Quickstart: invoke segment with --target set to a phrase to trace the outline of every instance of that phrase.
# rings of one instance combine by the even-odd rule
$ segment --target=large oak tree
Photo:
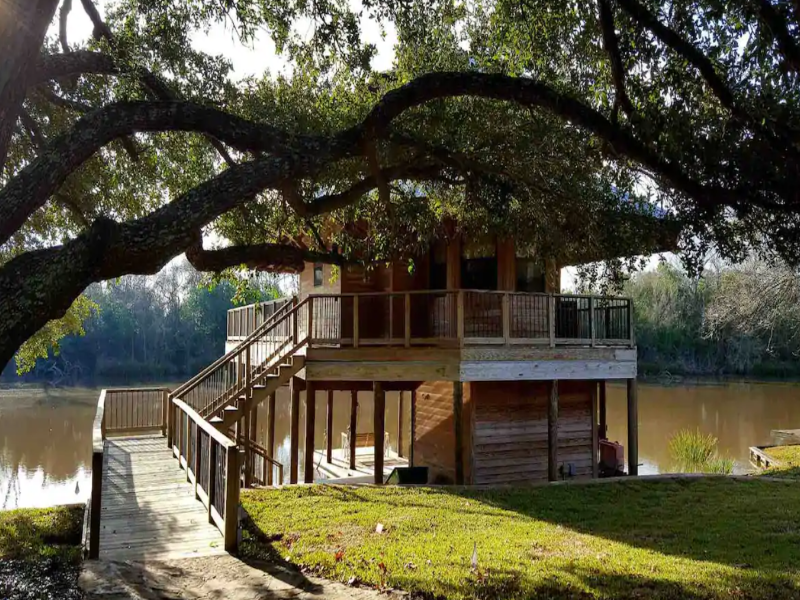
[[[657,245],[651,215],[665,213],[684,227],[683,251],[700,256],[710,244],[734,260],[753,246],[796,263],[800,257],[800,2],[760,0],[662,2],[654,0],[493,1],[364,0],[356,13],[347,0],[110,0],[100,12],[91,0],[29,0],[0,0],[0,365],[50,320],[63,317],[88,284],[130,273],[152,274],[181,252],[200,270],[218,271],[239,265],[268,270],[298,270],[305,260],[372,260],[415,253],[436,236],[453,234],[444,224],[457,222],[464,232],[511,234],[537,252],[568,262],[590,259]],[[289,74],[235,80],[226,60],[198,43],[207,27],[228,25],[244,44],[268,35],[290,66]],[[375,50],[361,36],[367,19],[397,34],[391,70],[372,69]],[[73,10],[85,10],[94,24],[92,40],[69,40],[68,18]],[[205,250],[203,235],[212,232],[227,246]]]

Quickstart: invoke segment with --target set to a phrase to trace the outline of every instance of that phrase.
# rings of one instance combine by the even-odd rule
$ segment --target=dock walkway
[[[187,481],[187,472],[181,468],[161,435],[109,438],[105,442],[100,529],[100,558],[104,560],[159,559],[226,554],[223,548],[223,537],[218,528],[209,522],[207,509],[195,498],[194,486]]]

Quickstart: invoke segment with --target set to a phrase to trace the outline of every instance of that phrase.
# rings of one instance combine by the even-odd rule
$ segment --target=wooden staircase
[[[171,398],[182,400],[223,434],[232,437],[229,433],[232,427],[282,386],[287,384],[305,365],[304,351],[308,341],[309,307],[308,299],[301,302],[295,297],[272,315],[241,343],[170,394]]]

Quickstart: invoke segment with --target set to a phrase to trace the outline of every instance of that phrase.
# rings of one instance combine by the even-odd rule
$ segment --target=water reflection
[[[7,508],[48,506],[54,504],[85,501],[90,490],[91,442],[92,421],[98,396],[97,390],[78,388],[66,390],[26,388],[0,389],[0,507]]]
[[[91,430],[99,389],[35,389],[27,388],[0,389],[0,508],[41,506],[84,501],[90,492]],[[668,439],[681,428],[699,429],[720,438],[720,451],[737,460],[737,471],[748,468],[748,446],[769,443],[771,428],[800,428],[800,384],[738,383],[667,386],[639,383],[639,411],[640,473],[666,472],[670,470]],[[287,480],[289,468],[290,395],[287,388],[279,390],[276,405],[276,459],[284,464]],[[625,387],[610,384],[608,398],[609,437],[624,444],[627,438]],[[350,416],[350,392],[338,392],[334,394],[333,448],[341,448],[341,433],[348,429]],[[398,437],[398,392],[386,392],[386,428],[391,449],[396,450]],[[324,449],[327,393],[319,391],[316,396],[316,417],[315,447]],[[372,432],[373,406],[371,393],[363,392],[359,394],[358,432]],[[265,444],[268,406],[262,403],[257,416],[258,442]],[[410,436],[410,406],[405,401],[402,421],[404,449],[407,453]],[[300,420],[300,462],[302,475],[305,410],[302,394]]]
[[[668,441],[675,432],[686,428],[712,434],[719,439],[720,452],[736,460],[736,472],[749,470],[749,446],[770,444],[770,430],[782,428],[800,428],[800,385],[792,383],[740,383],[736,382],[665,386],[639,383],[639,445],[640,473],[669,472],[672,466],[668,450]],[[624,385],[610,385],[608,389],[608,416],[609,438],[625,444],[627,439],[626,395]]]

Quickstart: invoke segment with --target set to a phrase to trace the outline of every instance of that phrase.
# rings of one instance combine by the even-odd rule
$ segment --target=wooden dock
[[[195,498],[194,487],[187,480],[187,472],[181,469],[161,434],[133,437],[108,438],[105,442],[100,529],[100,557],[105,560],[157,559],[224,554],[223,537],[218,528],[209,522],[207,509]]]

